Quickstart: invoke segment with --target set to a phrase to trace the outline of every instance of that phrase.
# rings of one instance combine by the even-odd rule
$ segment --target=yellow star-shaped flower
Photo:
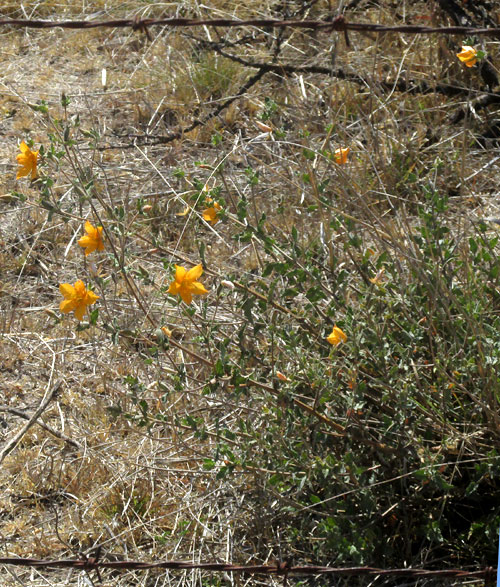
[[[16,180],[23,177],[28,176],[31,172],[31,180],[35,180],[38,176],[37,169],[38,155],[39,151],[32,151],[23,140],[19,146],[21,153],[17,155],[17,161],[19,166],[20,166],[17,172]]]
[[[91,253],[96,250],[101,251],[105,248],[103,243],[102,236],[103,226],[95,227],[87,220],[84,227],[87,235],[82,237],[77,241],[79,245],[85,249],[85,256],[87,256]]]
[[[187,271],[184,267],[175,265],[175,278],[170,285],[167,293],[174,295],[180,295],[184,302],[189,305],[192,301],[192,295],[202,295],[208,293],[208,291],[200,282],[196,281],[203,273],[202,265],[200,264]]]
[[[336,346],[341,343],[347,341],[347,336],[339,327],[335,325],[332,330],[330,334],[326,339],[330,344]]]
[[[221,210],[221,206],[216,202],[213,202],[211,199],[207,200],[207,204],[213,204],[209,208],[205,209],[202,214],[204,220],[209,223],[213,226],[220,220],[217,217],[217,212]]]
[[[82,320],[88,306],[94,304],[99,297],[91,291],[86,289],[84,284],[81,280],[77,280],[73,286],[68,283],[60,284],[59,288],[61,293],[65,299],[60,304],[60,312],[67,313],[74,311],[76,318],[80,321]]]
[[[462,49],[460,53],[457,53],[457,57],[468,67],[472,67],[478,62],[477,55],[477,50],[470,46],[462,46]]]
[[[346,147],[347,148],[339,148],[335,150],[334,155],[334,159],[336,163],[340,165],[344,165],[347,161],[347,158],[350,151],[350,148]]]
[[[383,266],[377,273],[374,277],[370,278],[369,279],[370,282],[375,285],[380,285],[383,283],[385,276],[385,269]]]

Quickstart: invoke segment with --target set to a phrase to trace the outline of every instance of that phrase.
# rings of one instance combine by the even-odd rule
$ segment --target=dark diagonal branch
[[[143,141],[139,144],[155,145],[162,144],[167,144],[181,138],[186,134],[205,124],[212,119],[219,115],[222,111],[252,88],[268,71],[262,68],[254,75],[249,78],[234,95],[225,100],[212,111],[203,117],[194,121],[187,127],[181,129],[174,133],[167,135],[146,135],[148,134],[137,135],[127,134],[127,138],[133,138],[135,142],[122,145],[113,145],[98,147],[98,150],[116,149],[125,149],[134,147],[139,141]]]

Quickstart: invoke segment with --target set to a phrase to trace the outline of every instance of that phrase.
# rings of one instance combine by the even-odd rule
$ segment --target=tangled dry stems
[[[242,194],[249,199],[249,216],[256,225],[265,213],[273,236],[289,235],[295,225],[305,249],[316,247],[321,215],[314,189],[306,190],[301,176],[307,172],[317,186],[329,179],[335,183],[335,197],[328,213],[355,219],[374,247],[394,251],[407,259],[416,254],[409,240],[418,199],[407,179],[410,173],[426,175],[438,157],[445,163],[434,178],[436,189],[449,193],[454,230],[467,232],[473,219],[496,214],[496,169],[473,175],[492,158],[484,144],[470,142],[469,121],[455,127],[445,123],[467,98],[380,92],[373,80],[399,80],[402,75],[475,87],[475,72],[464,71],[454,58],[454,43],[436,37],[356,36],[349,51],[341,40],[296,30],[284,32],[263,30],[239,32],[155,30],[153,42],[131,31],[4,31],[0,104],[4,118],[1,250],[3,435],[7,440],[22,423],[7,408],[33,412],[49,385],[60,378],[63,390],[40,420],[78,445],[62,440],[40,425],[33,426],[3,465],[1,499],[3,552],[36,557],[72,556],[101,544],[110,558],[265,561],[289,547],[281,533],[289,520],[279,509],[295,500],[270,490],[265,480],[279,471],[262,464],[234,472],[229,482],[204,466],[220,445],[219,425],[232,432],[224,441],[237,447],[255,440],[237,424],[243,420],[257,429],[265,429],[269,396],[258,392],[234,398],[222,384],[215,395],[203,393],[213,374],[179,347],[151,355],[148,350],[159,342],[150,320],[173,330],[173,339],[215,363],[218,345],[245,322],[236,294],[215,295],[221,278],[258,274],[270,252],[232,238],[240,229],[235,202]],[[133,142],[136,135],[166,135],[201,118],[242,86],[250,74],[242,64],[203,48],[198,40],[215,42],[249,61],[281,60],[296,66],[341,64],[365,83],[343,82],[327,75],[270,73],[216,117],[168,145],[97,151],[82,135],[54,176],[54,192],[65,206],[73,200],[74,208],[49,220],[35,187],[15,185],[14,155],[19,140],[28,135],[38,144],[47,144],[53,120],[80,116],[80,133],[99,132],[101,147]],[[135,296],[109,261],[98,263],[102,278],[111,280],[100,310],[101,319],[121,332],[116,344],[102,325],[76,332],[74,319],[58,317],[58,285],[91,270],[75,244],[90,210],[89,201],[78,201],[78,186],[93,177],[100,215],[123,210],[112,234],[119,258],[137,285]],[[214,293],[193,319],[162,294],[171,277],[163,262],[199,261],[199,243],[203,243],[208,283]],[[191,196],[196,189],[195,180],[222,184],[231,219],[216,231],[199,222]],[[63,17],[147,15],[151,8],[137,1],[119,5],[96,1],[80,13],[64,3],[40,2],[32,8],[40,18],[57,12]],[[209,580],[194,572],[169,576],[130,572],[104,578],[111,585],[196,585]],[[265,336],[247,335],[240,347],[269,355],[285,373],[300,361]],[[335,144],[349,145],[356,154],[344,171],[322,154],[327,124],[335,125]],[[276,15],[275,6],[214,2],[210,14],[241,17]],[[485,454],[494,445],[484,430],[467,427],[455,437],[466,444],[466,457]],[[117,417],[110,407],[135,416],[139,395],[162,414],[148,429],[138,419]],[[2,570],[2,584],[46,584],[43,572]],[[394,18],[389,3],[358,3],[365,18],[391,23]],[[258,130],[253,121],[271,106],[270,121],[288,134],[282,141]],[[289,11],[322,17],[328,6],[290,3]],[[348,267],[357,262],[345,250],[341,230],[331,246]],[[182,2],[176,10],[199,16],[208,12],[193,2]],[[329,296],[355,297],[349,287],[338,290],[327,283],[322,285]],[[23,17],[17,2],[4,6],[2,15]],[[76,577],[50,575],[51,584],[76,584]],[[411,5],[412,18],[428,16],[424,2]],[[42,99],[48,103],[51,118],[29,107]],[[279,584],[280,580],[251,578],[243,584]],[[290,301],[289,311],[300,314],[303,298]],[[248,168],[259,171],[259,184],[248,182]],[[155,4],[158,15],[171,14],[171,5]],[[102,67],[108,70],[108,90],[100,86]],[[63,91],[72,101],[66,113],[60,102]],[[199,417],[208,423],[201,433],[193,424]],[[8,195],[14,190],[24,193],[24,203]],[[304,163],[303,148],[317,153]],[[257,454],[264,446],[253,445],[248,450]]]

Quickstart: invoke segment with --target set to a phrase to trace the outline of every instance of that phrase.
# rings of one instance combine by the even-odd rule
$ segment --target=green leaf
[[[212,470],[215,468],[215,464],[214,460],[207,458],[206,458],[203,463],[203,468],[208,471]]]

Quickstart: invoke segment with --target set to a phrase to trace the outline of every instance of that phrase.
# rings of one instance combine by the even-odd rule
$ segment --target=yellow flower
[[[16,179],[18,179],[27,176],[31,173],[31,180],[35,180],[38,176],[37,169],[38,155],[39,151],[32,151],[23,140],[19,146],[21,153],[16,156],[19,167],[20,166],[17,172]]]
[[[81,321],[86,311],[88,305],[94,304],[99,297],[91,291],[86,289],[84,284],[81,280],[77,280],[73,286],[68,283],[60,284],[59,288],[61,293],[65,299],[60,304],[60,312],[67,313],[74,311],[76,318]]]
[[[469,46],[462,46],[462,49],[460,53],[457,53],[457,57],[468,67],[472,67],[478,62],[477,55],[477,51],[473,47]]]
[[[342,342],[346,342],[347,341],[347,337],[345,333],[337,326],[335,325],[332,330],[330,334],[326,339],[331,345],[335,345],[336,346]]]
[[[203,272],[202,265],[200,264],[187,271],[184,267],[175,265],[176,270],[175,274],[175,278],[170,285],[167,293],[174,295],[180,295],[182,299],[186,304],[190,304],[192,300],[192,295],[202,295],[209,292],[204,286],[196,280],[200,277]]]
[[[347,158],[350,151],[350,148],[346,147],[348,148],[339,148],[335,150],[334,154],[335,162],[340,165],[342,165],[346,163],[347,162]]]
[[[374,277],[370,278],[369,279],[370,282],[375,285],[381,285],[383,282],[385,277],[384,272],[385,274],[385,269],[383,266],[377,273]]]
[[[171,338],[172,334],[172,332],[169,328],[164,326],[165,327],[161,327],[161,332],[162,330],[163,334],[169,338]]]
[[[85,256],[87,256],[94,251],[97,250],[101,251],[104,250],[104,246],[102,238],[103,226],[95,227],[87,220],[85,223],[85,230],[87,235],[80,238],[77,242],[81,247],[85,248]]]
[[[204,220],[209,223],[213,226],[220,220],[217,217],[217,212],[221,210],[221,206],[216,202],[215,202],[209,198],[206,203],[209,204],[213,203],[213,205],[203,211],[202,215]]]

